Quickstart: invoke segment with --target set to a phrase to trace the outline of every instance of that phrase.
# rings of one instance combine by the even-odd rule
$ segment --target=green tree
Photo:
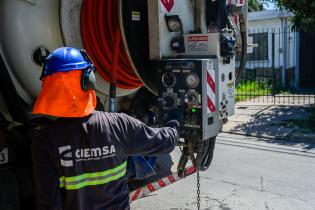
[[[315,0],[262,0],[265,2],[272,2],[276,4],[278,8],[282,10],[286,10],[290,12],[294,13],[293,22],[295,27],[297,27],[301,28],[305,30],[315,30]]]
[[[250,12],[259,11],[263,10],[263,4],[259,1],[261,0],[248,0],[249,13]]]

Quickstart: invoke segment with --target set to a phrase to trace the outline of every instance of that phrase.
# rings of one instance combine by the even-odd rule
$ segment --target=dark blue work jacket
[[[38,210],[124,210],[129,209],[129,192],[126,177],[126,161],[128,156],[139,155],[156,155],[168,153],[174,149],[178,138],[176,129],[167,127],[163,128],[151,128],[139,121],[125,114],[98,112],[97,111],[87,117],[81,118],[61,118],[45,129],[41,133],[38,137],[34,138],[32,145],[32,156],[34,167],[34,178],[36,187],[37,205]]]

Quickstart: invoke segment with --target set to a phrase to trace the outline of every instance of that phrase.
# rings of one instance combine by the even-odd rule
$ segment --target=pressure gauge
[[[175,75],[171,72],[167,72],[163,74],[162,77],[162,82],[165,87],[169,88],[174,87],[176,83],[176,79]]]
[[[175,19],[169,19],[167,22],[169,30],[173,32],[177,32],[180,31],[181,27],[181,24],[179,20]]]
[[[187,75],[185,80],[186,84],[189,88],[196,88],[199,84],[199,76],[197,74],[193,73]]]
[[[165,18],[167,26],[170,32],[182,32],[182,28],[183,28],[181,19],[180,18],[178,15],[165,15]]]

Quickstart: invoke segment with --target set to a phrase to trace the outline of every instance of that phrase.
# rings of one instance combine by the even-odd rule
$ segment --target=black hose
[[[210,166],[212,162],[214,153],[216,138],[217,137],[214,137],[209,140],[207,155],[203,160],[202,163],[200,170],[203,171],[207,170]]]
[[[206,158],[207,158],[208,154],[209,140],[211,139],[206,139],[208,140],[203,141],[202,149],[203,150],[197,153],[196,162],[196,168],[200,169],[203,168],[203,163]]]

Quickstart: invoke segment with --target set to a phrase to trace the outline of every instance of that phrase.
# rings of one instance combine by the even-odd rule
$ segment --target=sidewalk
[[[245,135],[270,138],[279,139],[298,142],[304,142],[315,143],[315,129],[305,129],[300,127],[301,122],[305,124],[305,120],[309,119],[312,110],[312,106],[281,106],[259,105],[248,105],[240,104],[236,106],[236,114],[229,118],[228,122],[223,126],[223,132]]]

